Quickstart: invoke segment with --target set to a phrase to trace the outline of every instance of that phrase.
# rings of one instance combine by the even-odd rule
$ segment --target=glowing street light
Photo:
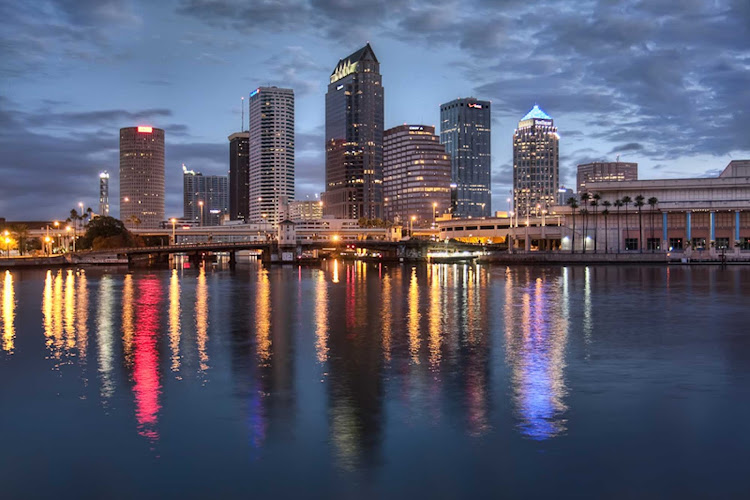
[[[413,236],[413,224],[416,219],[416,215],[412,215],[410,219],[410,229],[409,234],[410,232],[410,238],[414,237]]]
[[[204,203],[202,200],[198,202],[198,203],[200,207],[200,224],[201,228],[204,224],[203,217],[203,211]]]
[[[177,222],[175,218],[171,218],[170,221],[171,222],[173,227],[172,234],[172,244],[175,245],[176,243],[175,234],[176,222]]]

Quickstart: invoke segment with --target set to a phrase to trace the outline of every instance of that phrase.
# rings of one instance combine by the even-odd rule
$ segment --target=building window
[[[669,247],[670,251],[673,250],[682,250],[683,248],[683,239],[681,238],[670,238],[669,243]]]
[[[716,248],[721,249],[728,249],[729,247],[729,238],[724,237],[722,238],[716,238],[716,245],[715,243]]]
[[[692,240],[692,244],[693,248],[698,249],[705,249],[706,245],[706,239],[704,238],[693,238]]]
[[[658,238],[648,238],[647,241],[647,250],[651,251],[652,250],[661,250],[661,240]]]
[[[628,250],[638,250],[638,238],[626,238],[625,241],[625,249]]]
[[[740,248],[743,250],[750,250],[750,238],[746,237],[740,239]]]

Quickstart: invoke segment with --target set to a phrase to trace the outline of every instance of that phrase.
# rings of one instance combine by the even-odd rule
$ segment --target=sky
[[[492,101],[492,211],[506,210],[512,179],[512,136],[519,119],[536,103],[554,118],[560,137],[560,183],[574,187],[576,165],[595,160],[638,161],[641,179],[716,176],[731,159],[750,158],[750,0],[327,0],[0,0],[0,216],[10,220],[50,220],[63,217],[80,202],[98,210],[98,173],[104,169],[111,173],[110,201],[113,215],[118,216],[119,127],[149,124],[166,130],[166,217],[182,216],[181,164],[210,176],[228,173],[228,135],[241,129],[241,98],[262,84],[294,88],[296,99],[296,197],[303,200],[324,190],[324,97],[329,76],[339,60],[370,42],[381,64],[385,94],[385,127],[411,123],[439,126],[439,105],[452,99],[471,96]]]

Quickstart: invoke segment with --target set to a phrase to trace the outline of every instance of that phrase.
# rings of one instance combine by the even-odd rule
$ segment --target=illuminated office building
[[[548,211],[551,206],[557,204],[559,184],[559,137],[552,118],[536,105],[520,121],[513,137],[513,192],[514,210],[520,217],[541,215],[543,211]]]
[[[441,105],[440,110],[441,127],[440,138],[451,160],[452,182],[456,185],[454,206],[451,212],[454,217],[485,217],[491,215],[491,105],[489,101],[481,101],[474,98],[460,98]]]
[[[249,190],[248,207],[249,220],[256,222],[268,221],[275,226],[284,219],[281,208],[294,198],[295,167],[294,94],[292,89],[273,87],[260,87],[250,93],[249,114],[249,155],[248,176]]]
[[[204,176],[199,172],[189,170],[183,163],[182,167],[183,171],[184,207],[184,219],[199,226],[211,226],[220,225],[223,218],[228,211],[228,176]]]
[[[120,218],[127,228],[159,228],[165,214],[165,135],[164,130],[148,126],[120,128]]]
[[[428,226],[434,222],[435,216],[449,211],[451,199],[451,161],[432,126],[418,125],[403,125],[386,130],[384,134],[384,206],[386,219],[406,223],[414,217],[413,225]]]
[[[330,77],[326,98],[326,124],[325,129],[326,151],[326,190],[324,196],[324,214],[340,218],[357,219],[361,217],[371,218],[383,218],[383,151],[384,93],[378,60],[369,44],[339,61]]]
[[[587,184],[595,182],[617,182],[638,180],[638,163],[618,162],[595,162],[578,165],[577,170],[577,188],[579,194],[587,191]]]
[[[99,173],[99,208],[98,215],[103,216],[109,216],[109,173],[106,171]]]
[[[229,152],[229,215],[231,220],[247,220],[249,211],[249,158],[248,154],[249,144],[249,132],[239,132],[230,135],[228,138],[230,147]]]

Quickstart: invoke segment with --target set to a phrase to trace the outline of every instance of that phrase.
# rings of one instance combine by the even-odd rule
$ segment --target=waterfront
[[[599,497],[734,497],[746,494],[749,438],[742,425],[750,415],[749,269],[744,267],[566,266],[385,265],[327,261],[321,268],[240,266],[233,270],[219,268],[137,271],[90,269],[18,270],[1,275],[0,429],[3,435],[0,468],[4,497],[224,497],[253,496],[436,497],[573,495]]]

